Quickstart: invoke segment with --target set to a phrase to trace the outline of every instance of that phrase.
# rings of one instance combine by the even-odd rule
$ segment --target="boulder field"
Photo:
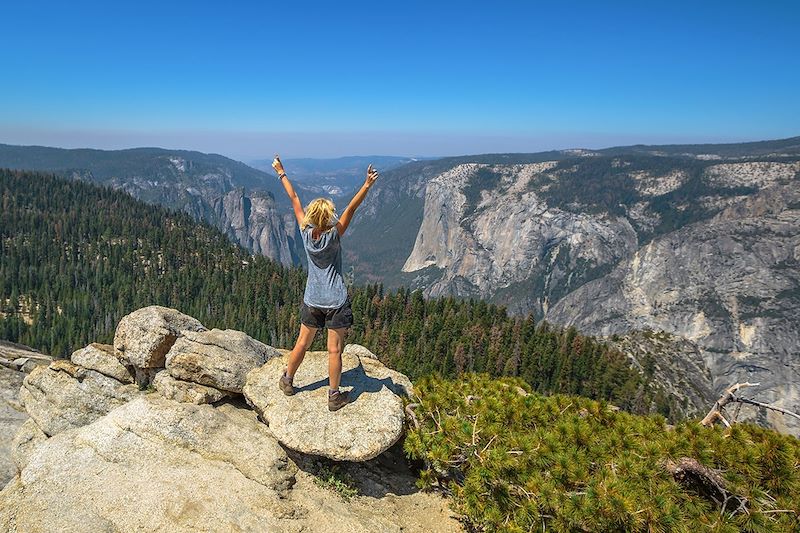
[[[396,444],[404,433],[403,399],[413,387],[407,377],[384,366],[367,348],[349,344],[343,355],[342,389],[351,391],[352,403],[333,413],[327,410],[327,352],[309,352],[295,379],[297,394],[286,398],[276,384],[286,364],[287,352],[270,347],[236,330],[206,329],[198,320],[171,309],[152,305],[125,316],[118,325],[113,345],[92,344],[73,353],[70,359],[33,367],[29,375],[7,380],[10,389],[21,386],[9,462],[12,477],[0,494],[0,531],[175,531],[460,531],[459,525],[440,496],[419,492]],[[360,492],[350,501],[320,484],[314,464],[329,472],[334,460]]]

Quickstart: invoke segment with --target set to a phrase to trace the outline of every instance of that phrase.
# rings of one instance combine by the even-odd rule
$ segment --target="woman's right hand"
[[[379,172],[373,168],[372,164],[370,164],[367,170],[367,174],[365,184],[368,188],[372,186],[379,176]]]

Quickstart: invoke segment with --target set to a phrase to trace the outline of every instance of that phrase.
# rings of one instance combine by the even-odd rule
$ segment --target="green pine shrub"
[[[415,385],[419,427],[410,429],[404,446],[410,457],[424,462],[419,484],[427,487],[441,482],[451,493],[454,509],[479,531],[529,531],[736,532],[799,531],[797,512],[800,507],[800,440],[749,424],[737,424],[729,430],[703,427],[696,421],[685,421],[670,427],[663,417],[632,415],[604,402],[566,395],[543,396],[532,392],[524,381],[512,378],[493,379],[486,375],[469,374],[456,381],[426,376]],[[665,461],[690,457],[722,474],[731,492],[748,499],[747,513],[722,507],[675,481],[665,467]]]

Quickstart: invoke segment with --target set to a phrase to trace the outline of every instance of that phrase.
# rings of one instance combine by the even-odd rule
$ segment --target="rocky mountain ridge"
[[[369,213],[354,230],[354,241],[392,232],[394,254],[378,258],[372,253],[382,245],[354,254],[359,264],[378,266],[356,273],[374,279],[379,271],[390,284],[404,284],[423,289],[425,294],[476,297],[506,305],[514,312],[527,313],[595,335],[627,334],[642,330],[662,331],[693,344],[711,378],[714,395],[735,381],[762,381],[762,399],[796,410],[799,404],[800,307],[798,270],[800,159],[795,141],[779,146],[744,147],[758,153],[731,153],[729,148],[704,147],[689,154],[684,146],[661,152],[647,147],[547,154],[552,159],[510,162],[453,160],[450,167],[416,171],[401,183],[385,183],[372,200],[393,205],[369,205]],[[380,213],[402,210],[396,203],[408,208],[405,227],[387,229]],[[753,412],[751,418],[796,434],[798,427],[790,420]],[[686,380],[676,359],[666,356],[659,364],[674,371],[674,384]]]
[[[248,249],[276,260],[285,265],[300,264],[304,257],[299,251],[299,233],[294,222],[288,224],[286,216],[291,214],[283,189],[274,176],[219,155],[189,151],[146,148],[123,150],[71,150],[31,146],[0,145],[0,167],[47,171],[120,189],[141,200],[187,213],[220,229],[233,241]]]
[[[659,236],[692,223],[703,223],[720,211],[771,186],[795,182],[800,166],[800,158],[789,162],[755,162],[715,165],[699,169],[670,169],[660,175],[637,169],[627,171],[630,162],[618,159],[593,162],[589,169],[557,162],[516,165],[461,164],[427,182],[422,222],[413,247],[401,270],[409,274],[434,266],[442,274],[434,282],[429,274],[425,283],[416,283],[432,295],[453,293],[462,296],[477,296],[490,299],[512,286],[539,277],[544,278],[541,287],[533,287],[532,293],[541,295],[538,301],[525,302],[503,299],[512,309],[544,316],[549,305],[573,289],[605,273],[621,259],[631,257],[638,248]],[[689,195],[687,189],[701,189],[702,195]],[[611,192],[605,189],[604,179],[608,179]],[[594,174],[595,169],[613,174]],[[648,166],[639,160],[637,166]],[[597,182],[587,184],[585,178]]]
[[[615,263],[635,251],[637,243],[636,232],[627,219],[603,214],[599,216],[552,207],[527,188],[537,174],[556,166],[556,161],[504,167],[491,167],[472,164],[460,165],[427,183],[423,221],[411,253],[402,268],[403,272],[411,273],[432,267],[442,272],[441,277],[426,284],[425,293],[431,296],[453,294],[464,297],[477,296],[488,299],[501,289],[542,277],[542,286],[530,292],[544,294],[534,307],[540,316],[550,302],[569,290],[571,282],[579,285],[584,278],[580,269],[593,270]],[[463,191],[480,172],[486,172],[496,181],[492,190],[480,190],[480,197],[468,198]],[[518,309],[524,311],[526,306],[520,302]]]
[[[348,156],[336,158],[281,158],[285,166],[289,170],[292,180],[314,194],[331,196],[336,200],[348,200],[356,188],[360,187],[364,180],[365,170],[370,164],[382,171],[387,171],[417,160],[417,158],[393,156],[370,155],[372,156]],[[273,170],[271,166],[271,158],[253,160],[249,163],[255,168],[272,174]]]
[[[644,329],[663,331],[686,339],[698,346],[713,377],[714,390],[720,391],[735,382],[760,382],[761,400],[795,411],[800,410],[800,229],[800,181],[786,184],[767,187],[761,192],[729,206],[710,220],[690,225],[652,241],[621,262],[607,275],[587,283],[560,300],[545,316],[553,322],[571,325],[589,333],[606,335]],[[758,415],[759,421],[784,431],[799,432],[792,418],[765,412]]]

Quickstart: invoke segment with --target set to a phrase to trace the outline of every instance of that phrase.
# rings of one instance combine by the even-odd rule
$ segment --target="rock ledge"
[[[411,393],[411,384],[407,377],[386,367],[375,359],[358,357],[347,353],[343,354],[342,390],[350,391],[351,403],[337,412],[329,412],[327,408],[328,380],[328,352],[308,352],[295,377],[296,395],[287,397],[276,386],[287,362],[287,356],[275,357],[261,367],[250,372],[244,387],[244,394],[248,402],[269,426],[272,433],[282,444],[299,452],[321,456],[340,461],[363,461],[376,457],[397,442],[403,432],[405,417],[402,396]]]

